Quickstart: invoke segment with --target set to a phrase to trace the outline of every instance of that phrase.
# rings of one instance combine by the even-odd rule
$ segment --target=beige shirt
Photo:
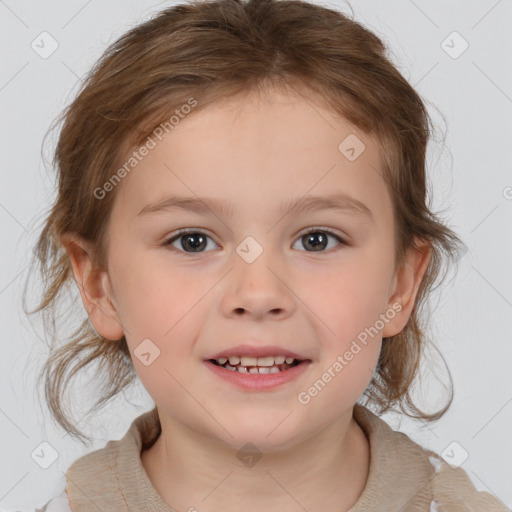
[[[349,512],[511,512],[496,497],[486,492],[478,492],[463,469],[450,466],[435,453],[421,447],[403,433],[393,430],[386,422],[363,406],[356,404],[354,408],[354,418],[368,437],[370,446],[370,465],[367,483],[359,499]],[[160,434],[160,425],[156,408],[135,419],[125,436],[117,441],[109,441],[105,447],[85,455],[74,462],[66,472],[67,490],[72,512],[101,511],[160,512],[175,512],[155,490],[141,462],[141,451],[150,447]]]

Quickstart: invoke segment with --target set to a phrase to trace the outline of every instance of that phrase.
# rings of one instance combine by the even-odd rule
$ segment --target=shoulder
[[[415,452],[417,469],[428,466],[429,491],[425,494],[430,496],[430,507],[429,512],[512,512],[499,499],[489,492],[478,491],[463,468],[452,466],[436,453],[418,444],[401,432],[396,432],[410,449],[401,453],[399,457],[405,453],[409,456]]]
[[[388,423],[365,407],[356,407],[354,411],[354,417],[368,437],[370,446],[370,464],[368,482],[353,512],[366,512],[370,510],[381,510],[380,505],[383,500],[394,500],[388,510],[394,510],[436,512],[511,512],[500,500],[490,493],[477,490],[464,469],[451,465],[435,452],[417,443],[405,433],[392,429]]]
[[[493,495],[487,492],[477,490],[466,471],[460,467],[456,467],[452,466],[435,453],[427,449],[423,449],[425,454],[433,468],[433,475],[431,481],[431,488],[433,500],[431,506],[431,512],[442,512],[446,511],[455,512],[510,512],[508,508],[497,498]]]
[[[366,485],[360,497],[350,512],[360,512],[398,510],[405,512],[510,512],[501,501],[492,494],[478,491],[462,468],[451,465],[435,452],[414,441],[405,433],[394,429],[382,418],[364,406],[357,405],[354,409],[354,418],[366,435],[370,446],[370,465]],[[387,508],[383,508],[384,502]]]
[[[137,452],[137,440],[132,426],[127,433],[121,439],[111,440],[107,441],[105,445],[88,452],[75,459],[65,472],[67,486],[67,490],[71,499],[74,497],[69,488],[75,481],[79,486],[80,482],[89,481],[98,482],[110,475],[117,474],[118,465],[120,462],[120,458],[129,463],[130,461],[125,452],[130,450],[130,456]]]
[[[41,509],[36,510],[35,512],[72,512],[71,509],[69,500],[65,490],[59,495],[52,499]]]

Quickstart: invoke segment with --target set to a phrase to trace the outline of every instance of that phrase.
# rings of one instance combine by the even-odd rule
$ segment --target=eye
[[[179,230],[176,234],[166,241],[164,242],[164,246],[172,245],[176,242],[178,242],[180,247],[174,247],[179,250],[189,253],[205,252],[203,250],[207,245],[207,239],[214,241],[209,236],[202,232],[191,230]]]
[[[333,231],[327,228],[312,228],[306,232],[301,235],[299,240],[302,241],[303,248],[312,247],[312,251],[306,251],[309,252],[322,252],[329,244],[329,238],[333,238],[337,240],[341,245],[349,245],[337,234]]]
[[[164,246],[171,246],[180,251],[187,253],[196,253],[205,252],[205,249],[208,245],[208,240],[210,240],[216,245],[212,238],[200,231],[187,229],[184,229],[179,231],[163,243]],[[338,242],[338,245],[349,245],[335,232],[327,228],[312,228],[301,234],[298,241],[302,241],[302,246],[307,249],[309,245],[312,250],[306,252],[325,252],[329,245],[329,238],[334,239]],[[178,243],[179,246],[173,245]]]

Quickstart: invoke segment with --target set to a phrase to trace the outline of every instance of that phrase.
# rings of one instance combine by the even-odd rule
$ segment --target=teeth
[[[241,358],[241,364],[244,366],[256,366],[257,364],[257,358],[253,357],[243,356]]]
[[[291,364],[295,359],[292,357],[286,357],[282,355],[277,356],[267,356],[258,358],[249,356],[230,356],[229,358],[221,357],[217,360],[220,365],[224,365],[229,359],[229,365],[234,366],[240,364],[247,367],[255,366],[264,367],[272,367],[274,364],[279,365],[284,363]]]
[[[240,358],[237,356],[230,356],[229,359],[229,363],[234,366],[240,363]]]
[[[276,373],[280,371],[277,367],[278,366],[273,366],[269,368],[264,367],[258,368],[253,367],[250,369],[244,366],[240,365],[236,368],[238,372],[243,373]],[[256,371],[253,370],[258,370]]]
[[[229,370],[244,373],[259,374],[276,373],[287,369],[296,360],[292,357],[285,357],[283,354],[278,356],[267,356],[258,358],[249,356],[241,356],[219,357],[217,361],[220,365]]]
[[[261,357],[257,359],[257,365],[261,367],[269,367],[274,365],[274,356],[269,356],[265,357]]]

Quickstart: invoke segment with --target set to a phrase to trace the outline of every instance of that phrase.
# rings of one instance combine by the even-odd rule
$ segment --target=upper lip
[[[286,357],[292,357],[298,360],[307,360],[308,358],[302,355],[284,348],[276,346],[257,346],[245,344],[243,345],[239,345],[222,351],[208,357],[207,359],[213,359],[217,360],[222,357],[238,356],[261,357],[282,355]]]

